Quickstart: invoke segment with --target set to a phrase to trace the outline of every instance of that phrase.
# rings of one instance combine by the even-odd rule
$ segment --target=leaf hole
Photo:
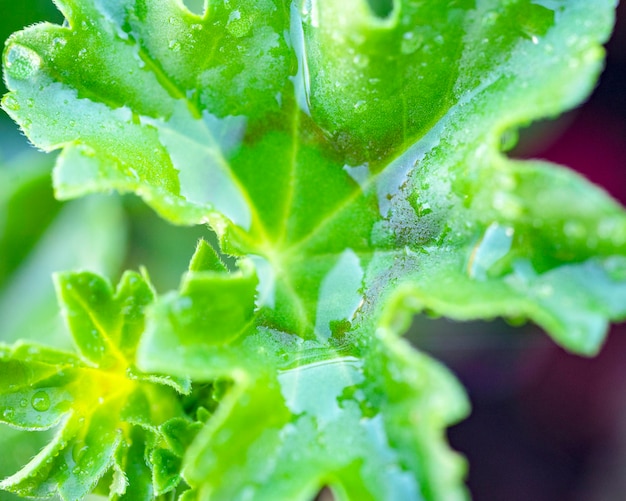
[[[371,10],[375,15],[381,19],[385,19],[389,17],[392,12],[394,8],[394,0],[367,0],[369,6]]]
[[[206,0],[182,0],[184,5],[189,12],[200,17],[204,17],[206,10]]]

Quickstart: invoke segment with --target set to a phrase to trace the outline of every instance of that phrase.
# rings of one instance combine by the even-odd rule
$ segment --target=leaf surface
[[[56,194],[64,199],[109,189],[136,193],[168,220],[181,224],[209,223],[220,238],[222,252],[244,258],[232,274],[201,244],[179,290],[155,300],[137,354],[142,371],[229,386],[215,413],[185,454],[183,475],[192,487],[184,499],[274,498],[305,499],[328,482],[343,499],[463,499],[461,462],[443,446],[442,430],[466,412],[466,400],[447,372],[397,339],[407,313],[425,309],[457,319],[505,317],[532,319],[572,352],[593,353],[599,348],[609,321],[626,317],[626,218],[621,206],[573,172],[540,161],[522,162],[507,159],[501,145],[514,129],[573,107],[589,94],[602,63],[602,48],[612,26],[614,0],[499,1],[488,0],[436,3],[344,1],[285,2],[277,0],[209,2],[201,16],[175,0],[58,0],[67,22],[65,26],[36,25],[12,36],[3,55],[9,92],[2,104],[39,148],[63,149],[54,173]],[[119,306],[110,290],[86,288],[95,298],[76,303],[69,294],[79,350],[89,364],[112,366],[133,350],[141,329],[133,324],[134,309],[149,302],[140,292],[124,319],[109,317]],[[153,456],[164,468],[155,485],[168,486],[169,451]],[[131,347],[117,347],[118,339],[128,339]]]
[[[184,380],[166,379],[141,373],[133,368],[134,354],[138,339],[136,332],[143,332],[144,307],[154,299],[151,288],[139,274],[125,273],[115,293],[104,280],[92,273],[60,274],[56,279],[58,295],[80,356],[30,343],[20,343],[0,349],[0,405],[2,409],[0,421],[18,429],[33,430],[55,429],[54,438],[21,470],[0,483],[2,488],[22,496],[45,498],[56,495],[65,500],[82,500],[110,471],[117,471],[123,476],[116,482],[108,478],[106,489],[113,499],[153,499],[153,493],[161,494],[175,488],[180,478],[176,471],[176,481],[165,484],[152,479],[159,477],[161,466],[157,461],[149,468],[143,459],[163,449],[180,460],[180,453],[172,452],[160,427],[174,419],[184,419],[185,415],[176,395],[176,391],[186,392],[190,390]]]

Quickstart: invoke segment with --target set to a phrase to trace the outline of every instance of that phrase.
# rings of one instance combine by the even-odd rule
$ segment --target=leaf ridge
[[[88,315],[91,321],[96,328],[101,337],[105,342],[108,349],[115,359],[119,362],[122,367],[128,366],[129,362],[126,357],[121,351],[114,341],[110,337],[108,329],[100,322],[92,308],[85,300],[82,295],[76,292],[73,288],[68,291],[66,287],[65,294],[69,293],[73,299],[77,302]],[[66,309],[66,318],[69,319],[70,312]],[[121,330],[121,326],[117,324],[117,328]],[[92,360],[91,363],[95,363]]]

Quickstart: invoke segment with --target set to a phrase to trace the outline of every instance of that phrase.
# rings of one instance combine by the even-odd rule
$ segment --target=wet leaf
[[[230,274],[217,255],[201,243],[179,290],[158,298],[151,306],[136,357],[141,370],[228,389],[193,412],[207,422],[184,454],[183,475],[192,488],[183,499],[305,499],[329,483],[340,499],[463,499],[463,463],[444,446],[443,429],[467,413],[464,394],[446,371],[396,338],[410,313],[424,309],[458,319],[526,317],[538,323],[566,348],[585,354],[598,350],[609,322],[626,317],[626,218],[622,207],[576,174],[546,163],[511,161],[500,150],[513,129],[577,106],[591,90],[602,63],[602,44],[609,35],[615,2],[495,0],[438,3],[345,1],[284,2],[279,0],[211,2],[198,15],[175,0],[57,0],[67,25],[37,25],[10,38],[3,58],[9,92],[2,105],[35,144],[44,150],[63,149],[54,173],[56,194],[63,199],[109,190],[136,193],[164,217],[177,224],[209,223],[220,239],[221,252],[241,258]],[[111,288],[96,280],[79,286],[84,302],[66,299],[75,340],[86,363],[114,367],[131,354],[143,328],[132,313],[151,300],[139,290],[126,316],[111,318],[121,303]],[[176,484],[170,453],[158,452],[157,491]],[[128,337],[131,341],[121,356],[109,347]],[[148,423],[144,405],[132,422]]]
[[[175,389],[185,390],[171,378],[166,382],[132,369],[138,337],[136,331],[143,332],[144,307],[154,299],[151,288],[139,274],[125,273],[114,295],[110,285],[101,278],[90,273],[66,273],[57,277],[57,288],[66,319],[78,347],[80,356],[30,343],[19,343],[12,346],[3,346],[0,352],[0,422],[25,430],[43,430],[55,428],[54,438],[21,470],[0,482],[0,487],[21,496],[43,498],[58,495],[65,500],[82,500],[110,470],[117,471],[119,479],[110,487],[112,499],[153,499],[152,469],[144,460],[157,446],[171,454],[164,435],[158,427],[174,418],[185,419]],[[159,485],[157,491],[164,492],[169,487]]]

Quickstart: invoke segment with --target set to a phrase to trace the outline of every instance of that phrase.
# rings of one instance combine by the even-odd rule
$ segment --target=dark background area
[[[414,343],[448,365],[466,387],[473,405],[472,416],[449,430],[450,444],[468,458],[470,469],[468,483],[475,501],[626,501],[626,326],[614,326],[604,347],[596,358],[588,359],[567,354],[532,325],[513,328],[502,322],[461,324],[419,317],[409,335]],[[626,199],[626,9],[624,4],[619,9],[617,29],[607,48],[607,66],[596,92],[585,105],[553,123],[537,125],[524,132],[516,155],[543,158],[572,167],[603,187],[624,204]],[[146,264],[150,270],[157,270],[162,263],[176,263],[154,278],[161,290],[175,285],[198,236],[207,230],[176,229],[162,223],[138,202],[126,199],[121,202],[125,216],[127,252],[123,265]],[[0,38],[4,40],[14,31],[34,22],[45,20],[61,22],[62,18],[49,0],[0,0]],[[6,164],[17,161],[27,147],[26,141],[3,113],[0,119],[0,160]],[[37,215],[40,227],[24,237],[23,250],[33,246],[61,207],[51,199],[47,174],[38,199],[45,201],[41,215]],[[0,287],[21,264],[18,258],[12,269],[0,271]],[[11,249],[0,240],[0,259],[6,259]]]

